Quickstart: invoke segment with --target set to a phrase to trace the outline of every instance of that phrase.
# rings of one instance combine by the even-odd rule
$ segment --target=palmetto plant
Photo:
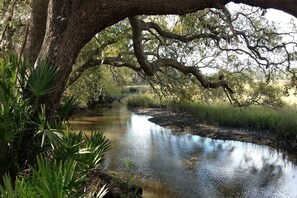
[[[57,77],[58,70],[55,66],[50,65],[48,61],[42,61],[44,62],[40,62],[38,66],[32,70],[30,72],[27,78],[27,83],[25,88],[27,88],[28,92],[26,93],[30,94],[26,97],[29,97],[32,101],[34,106],[38,106],[42,103],[44,98],[48,96],[56,89],[55,82],[56,77]]]
[[[83,196],[83,186],[85,183],[85,175],[90,168],[98,167],[103,160],[104,154],[110,148],[110,144],[100,132],[95,132],[88,138],[83,138],[82,133],[73,133],[61,123],[62,118],[58,119],[54,122],[48,120],[46,109],[45,105],[49,96],[55,89],[55,81],[58,70],[46,61],[40,63],[36,68],[32,69],[24,62],[14,55],[8,55],[0,59],[0,170],[0,197],[78,197]],[[70,99],[64,106],[63,111],[59,114],[66,119],[68,114],[74,105],[75,99]],[[17,174],[25,168],[30,168],[31,174],[24,176]],[[102,189],[97,195],[103,196],[106,190]],[[1,179],[3,176],[3,183]]]
[[[73,160],[67,160],[63,162],[62,161],[58,162],[55,160],[54,162],[50,163],[46,158],[42,156],[38,156],[37,159],[38,169],[32,168],[33,172],[32,183],[34,183],[36,190],[40,193],[41,197],[47,198],[53,198],[51,197],[59,198],[70,197],[70,196],[74,197],[78,197],[83,191],[83,187],[85,176],[75,171],[77,162]]]
[[[14,197],[41,197],[48,198],[81,197],[83,194],[83,187],[85,179],[85,176],[76,171],[76,162],[72,160],[60,161],[49,162],[43,155],[37,157],[37,168],[31,167],[32,172],[30,176],[19,176],[16,181],[14,185],[9,175],[4,175],[4,185],[0,187],[0,197],[5,197],[9,198]]]
[[[78,102],[76,98],[72,96],[72,97],[67,98],[63,100],[58,112],[57,112],[60,119],[63,120],[68,120],[71,115],[73,115],[74,112],[78,105]]]
[[[0,197],[58,197],[102,197],[106,194],[108,189],[104,186],[98,191],[93,191],[94,189],[88,189],[87,192],[83,192],[84,186],[86,183],[86,173],[92,168],[98,167],[102,162],[105,152],[110,148],[110,144],[100,132],[95,132],[88,138],[84,140],[82,133],[74,133],[66,129],[64,137],[60,146],[53,148],[53,160],[48,160],[43,154],[37,157],[37,167],[30,166],[31,174],[24,176],[18,176],[14,184],[13,184],[8,174],[3,177],[4,185],[0,187]]]
[[[60,160],[73,159],[78,162],[78,166],[81,170],[86,171],[92,168],[96,168],[100,166],[104,159],[104,155],[111,147],[110,143],[105,137],[102,132],[92,132],[90,137],[86,136],[84,139],[82,132],[76,133],[71,132],[68,127],[64,132],[64,137],[62,140],[62,142],[57,149],[54,149],[54,157]]]
[[[101,132],[92,132],[91,136],[87,138],[86,142],[81,147],[77,156],[78,165],[84,169],[88,169],[95,168],[100,166],[104,159],[104,155],[111,147],[110,143]]]
[[[10,176],[11,175],[5,174],[3,177],[3,186],[0,186],[0,197],[7,198],[23,198],[38,197],[34,187],[31,183],[31,181],[27,181],[25,176],[20,177],[16,178],[15,182],[13,182]]]
[[[28,106],[28,101],[23,99],[22,94],[18,88],[17,83],[17,71],[18,67],[16,59],[14,59],[12,55],[8,56],[8,55],[1,59],[0,60],[0,150],[1,148],[0,157],[0,175],[2,176],[6,171],[10,170],[11,174],[14,175],[17,171],[19,164],[17,163],[24,133],[27,124],[30,118],[29,118],[33,110],[29,104]]]
[[[39,152],[45,149],[36,148],[41,146],[37,143],[44,137],[53,137],[51,139],[56,139],[57,133],[51,133],[51,130],[43,131],[44,133],[40,134],[40,128],[44,127],[44,123],[40,122],[39,116],[46,113],[42,111],[42,100],[55,89],[54,79],[57,74],[57,70],[46,62],[42,62],[34,69],[30,69],[29,65],[20,59],[14,54],[8,54],[0,58],[0,147],[1,151],[0,156],[0,173],[1,177],[5,172],[10,172],[13,177],[17,174],[18,170],[23,168],[25,162],[30,162]],[[47,138],[46,141],[51,140]]]

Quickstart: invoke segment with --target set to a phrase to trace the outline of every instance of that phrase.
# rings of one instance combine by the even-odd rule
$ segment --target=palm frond
[[[57,76],[58,72],[58,69],[50,64],[48,61],[42,61],[32,72],[29,76],[28,81],[28,90],[32,93],[31,97],[33,97],[37,99],[43,96],[49,95],[51,93],[56,90],[55,80]]]

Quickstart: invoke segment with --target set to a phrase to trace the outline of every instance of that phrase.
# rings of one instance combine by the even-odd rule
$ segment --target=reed
[[[221,103],[211,104],[188,102],[179,103],[175,101],[174,103],[170,103],[170,107],[175,110],[186,112],[191,114],[199,119],[203,122],[214,125],[226,127],[243,128],[247,128],[259,130],[267,130],[278,135],[287,137],[297,139],[297,113],[296,109],[291,109],[287,107],[284,108],[274,109],[258,106],[253,106],[246,108],[236,108],[228,104]]]
[[[155,107],[166,106],[174,111],[185,112],[189,113],[194,116],[203,123],[214,125],[221,127],[242,128],[269,131],[283,138],[297,139],[297,110],[294,106],[290,106],[274,109],[261,106],[252,106],[244,108],[238,108],[226,103],[214,103],[182,102],[162,102],[151,97],[139,95],[128,100],[128,105],[132,107]]]

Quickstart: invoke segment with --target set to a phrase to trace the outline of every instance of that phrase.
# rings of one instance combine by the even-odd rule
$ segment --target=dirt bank
[[[87,188],[98,191],[104,186],[108,191],[104,198],[116,198],[129,197],[138,198],[142,197],[142,188],[128,181],[128,179],[119,177],[120,176],[99,168],[93,168],[95,169],[91,169],[88,173],[88,183],[86,187]]]
[[[134,108],[130,111],[143,115],[149,115],[153,117],[148,120],[163,127],[171,129],[173,133],[187,133],[197,135],[204,137],[208,137],[214,139],[230,140],[234,140],[253,143],[261,145],[267,145],[279,149],[283,149],[292,152],[297,152],[297,147],[296,143],[285,140],[280,139],[273,134],[268,131],[263,131],[248,129],[238,129],[222,127],[208,125],[199,120],[191,115],[187,113],[179,112],[172,112],[165,108]]]

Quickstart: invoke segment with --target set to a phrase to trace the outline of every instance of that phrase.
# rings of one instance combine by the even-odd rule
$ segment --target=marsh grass
[[[279,108],[274,109],[261,106],[252,106],[245,108],[236,108],[229,104],[217,102],[218,103],[208,103],[186,102],[170,102],[162,103],[162,101],[156,101],[152,98],[143,97],[141,95],[134,98],[128,99],[128,105],[133,105],[133,107],[147,107],[166,106],[174,111],[187,112],[194,116],[203,123],[214,125],[221,127],[242,128],[252,129],[257,130],[269,131],[283,138],[292,139],[297,139],[297,110],[294,106],[290,106]]]
[[[263,107],[254,106],[246,108],[236,108],[228,104],[219,103],[213,104],[206,104],[189,102],[179,103],[171,103],[170,105],[172,109],[189,113],[206,123],[213,124],[219,126],[241,128],[248,128],[260,130],[268,130],[278,135],[283,136],[290,138],[297,138],[297,112],[295,109],[291,109],[287,107],[279,109],[274,109]]]

